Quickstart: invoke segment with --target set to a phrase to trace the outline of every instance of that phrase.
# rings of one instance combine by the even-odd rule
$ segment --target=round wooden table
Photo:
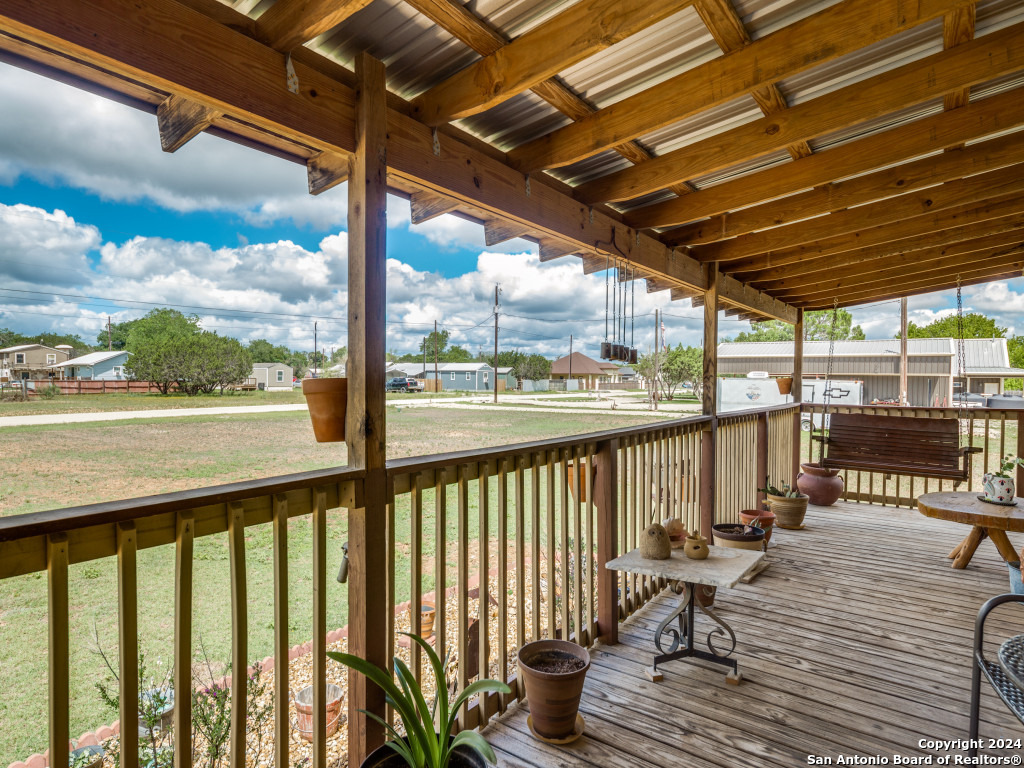
[[[1024,532],[1024,499],[1016,498],[1017,506],[1002,506],[979,500],[979,492],[942,492],[923,494],[918,499],[918,510],[926,516],[972,526],[971,530],[964,539],[947,557],[953,559],[952,567],[956,569],[966,568],[980,543],[986,537],[990,538],[1003,558],[1008,562],[1021,560],[1007,537],[1007,531]]]

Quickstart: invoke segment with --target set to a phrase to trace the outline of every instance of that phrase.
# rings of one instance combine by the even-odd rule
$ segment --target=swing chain
[[[961,281],[960,273],[957,277],[957,362],[958,368],[956,376],[960,381],[960,386],[958,396],[958,417],[962,419],[966,416],[967,402],[967,387],[965,341],[965,335],[962,300]]]
[[[829,344],[827,360],[825,387],[823,395],[823,405],[821,429],[823,433],[826,428],[828,413],[832,395],[831,379],[833,367],[834,351],[838,314],[838,299],[834,298],[829,335]],[[824,438],[820,443],[819,466],[824,461],[825,440]]]

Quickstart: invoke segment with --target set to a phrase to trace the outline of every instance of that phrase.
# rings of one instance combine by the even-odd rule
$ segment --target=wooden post
[[[904,406],[909,405],[908,398],[908,319],[907,315],[908,309],[908,301],[906,297],[901,298],[901,309],[900,332],[901,343],[900,350],[900,388],[899,405]]]
[[[768,416],[767,412],[758,413],[756,428],[756,480],[757,488],[761,489],[767,487],[768,475]],[[762,509],[766,496],[760,489],[757,493],[757,510]]]
[[[802,403],[803,353],[804,329],[804,316],[803,309],[797,309],[797,320],[794,327],[794,347],[792,395],[794,403],[798,404]],[[792,444],[791,476],[790,483],[792,488],[796,488],[797,475],[800,470],[801,432],[802,412],[797,408],[794,413]],[[813,413],[808,416],[813,421]]]
[[[606,569],[604,564],[618,555],[618,469],[617,464],[619,445],[617,438],[600,444],[595,458],[596,470],[596,481],[594,485],[594,503],[598,511],[597,534],[598,582],[598,621],[600,638],[606,643],[613,644],[618,643],[618,623],[619,609],[617,572]]]
[[[700,507],[701,534],[710,537],[715,518],[715,470],[717,427],[717,356],[718,334],[718,268],[716,262],[704,265],[706,289],[704,296],[703,375],[702,414],[712,417],[710,425],[701,433],[701,484]]]
[[[356,58],[357,115],[356,152],[352,155],[348,194],[348,321],[349,377],[346,433],[349,465],[366,469],[363,507],[349,512],[349,652],[389,670],[391,649],[387,647],[387,600],[384,593],[387,573],[386,530],[387,480],[385,472],[385,306],[386,300],[385,257],[386,235],[386,94],[384,65],[364,52]],[[360,674],[349,671],[349,765],[359,765],[372,750],[384,742],[384,729],[359,710],[385,717],[384,693]]]
[[[1018,412],[1016,422],[1017,430],[1016,453],[1015,455],[1019,457],[1024,456],[1024,419],[1020,418],[1022,413]],[[1018,466],[1016,469],[1016,476],[1015,485],[1017,489],[1024,488],[1024,467]]]

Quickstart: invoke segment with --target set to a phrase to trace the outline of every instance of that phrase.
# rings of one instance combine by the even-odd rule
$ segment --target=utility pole
[[[568,373],[568,377],[567,382],[571,382],[572,380],[572,365],[573,343],[573,336],[571,333],[570,337],[569,358],[568,368],[569,367]],[[569,387],[567,383],[567,392]]]
[[[651,397],[652,396],[653,410],[658,411],[658,380],[660,372],[660,352],[661,350],[659,338],[660,320],[659,310],[655,309],[654,364],[654,368]]]
[[[437,324],[435,319],[434,328],[433,344],[434,356],[434,367],[436,387],[435,391],[439,393],[441,390],[441,386],[438,371],[438,347]]]
[[[107,331],[108,329],[108,351],[112,351],[112,346],[111,323],[111,319],[108,315]]]
[[[318,378],[317,359],[317,352],[318,348],[317,343],[317,321],[315,321],[314,326],[314,344],[313,365],[314,367],[313,378]]]
[[[901,337],[900,358],[900,391],[899,404],[905,406],[909,404],[908,397],[908,341],[907,337],[908,331],[908,301],[907,297],[902,297],[901,302],[900,337]]]
[[[499,285],[495,285],[495,292],[494,319],[494,369],[493,384],[494,390],[493,401],[496,405],[498,401],[498,319],[499,315],[498,308]]]

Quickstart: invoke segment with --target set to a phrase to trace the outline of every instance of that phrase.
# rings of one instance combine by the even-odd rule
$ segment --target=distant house
[[[466,363],[437,363],[437,376],[440,380],[442,390],[469,391],[493,391],[494,383],[494,369],[486,363],[478,362]],[[424,363],[391,363],[385,374],[390,377],[405,376],[433,380],[435,376],[435,367],[433,363],[423,364]],[[499,379],[504,381],[506,390],[516,389],[517,383],[511,368],[499,368]]]
[[[125,368],[128,357],[130,353],[124,350],[118,351],[102,351],[94,352],[50,366],[51,370],[59,370],[62,374],[62,378],[74,380],[91,380],[122,381],[128,378]]]
[[[252,372],[248,378],[255,379],[257,389],[269,391],[291,391],[294,373],[292,367],[283,363],[254,363]]]
[[[563,380],[572,379],[578,381],[581,388],[586,389],[596,389],[599,383],[618,383],[622,381],[622,373],[618,365],[612,362],[595,360],[579,352],[573,352],[572,355],[560,358],[552,363],[551,380]]]
[[[25,379],[37,379],[54,378],[60,376],[60,371],[53,368],[56,364],[65,362],[72,357],[74,350],[70,345],[60,345],[52,347],[40,344],[26,344],[0,349],[0,381],[9,381]]]

